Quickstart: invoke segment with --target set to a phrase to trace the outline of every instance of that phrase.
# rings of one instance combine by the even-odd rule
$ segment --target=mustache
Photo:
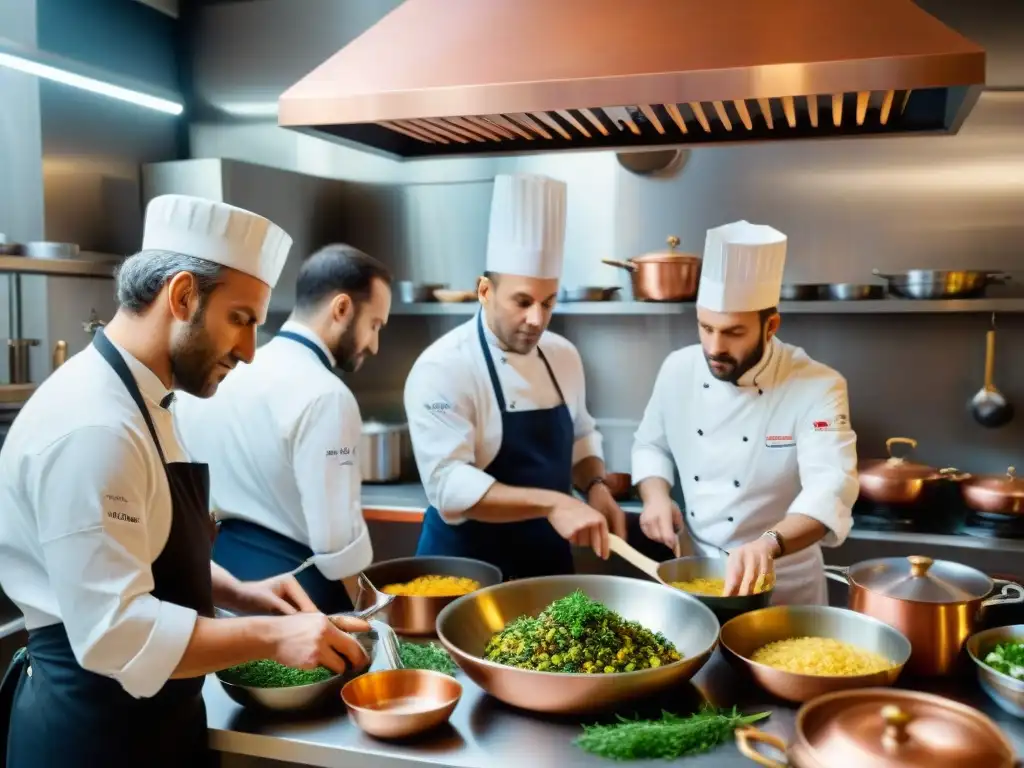
[[[719,355],[706,355],[706,360],[713,362],[736,365],[738,364],[738,360],[727,354],[723,354]]]

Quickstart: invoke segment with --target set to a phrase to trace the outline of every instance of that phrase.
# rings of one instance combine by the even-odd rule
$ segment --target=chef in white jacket
[[[651,538],[679,552],[678,530],[684,526],[700,555],[728,557],[727,594],[748,594],[760,575],[776,573],[775,603],[787,604],[827,604],[821,546],[840,546],[852,528],[851,508],[857,496],[856,437],[850,422],[846,380],[837,372],[776,337],[781,318],[777,312],[786,253],[787,237],[770,227],[741,221],[708,230],[697,302],[700,343],[672,353],[661,367],[632,448],[632,474],[643,498],[642,529]],[[677,468],[685,502],[685,520],[668,495]]]
[[[478,287],[481,312],[428,347],[415,362],[406,382],[405,401],[412,446],[430,506],[425,515],[417,554],[474,557],[499,567],[506,579],[573,572],[571,542],[592,548],[601,557],[608,557],[608,531],[625,535],[625,517],[605,485],[601,437],[586,407],[583,365],[577,351],[567,339],[546,330],[556,301],[563,256],[567,185],[542,175],[500,175],[495,179],[485,273]],[[573,485],[587,502],[572,496]]]
[[[388,320],[391,301],[391,274],[383,264],[349,245],[337,244],[323,248],[302,263],[297,280],[295,310],[274,338],[257,350],[252,364],[240,367],[212,398],[179,397],[173,408],[178,433],[191,458],[210,464],[211,501],[220,525],[212,559],[239,579],[262,579],[292,572],[318,608],[329,615],[352,610],[355,591],[352,577],[371,564],[373,552],[361,508],[361,483],[358,450],[363,421],[354,395],[333,369],[356,372],[367,355],[377,354],[380,332]]]

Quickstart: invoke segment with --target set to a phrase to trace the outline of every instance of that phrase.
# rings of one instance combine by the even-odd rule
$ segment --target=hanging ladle
[[[976,421],[983,426],[991,428],[1001,427],[1010,421],[1014,415],[1014,407],[993,384],[995,357],[995,314],[992,314],[992,326],[988,331],[986,337],[986,353],[984,379],[984,385],[973,398],[970,403],[970,409]]]

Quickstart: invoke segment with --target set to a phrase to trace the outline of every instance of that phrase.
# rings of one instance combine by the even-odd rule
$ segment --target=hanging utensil
[[[994,385],[995,343],[995,314],[992,314],[992,326],[986,335],[986,352],[984,382],[983,388],[975,395],[970,404],[971,411],[976,421],[983,426],[991,428],[1001,427],[1009,422],[1014,417],[1014,408]]]

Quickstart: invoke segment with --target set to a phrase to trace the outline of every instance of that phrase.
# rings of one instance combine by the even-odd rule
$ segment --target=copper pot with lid
[[[680,253],[675,250],[680,244],[679,238],[673,235],[667,239],[668,251],[650,253],[624,261],[601,259],[604,264],[625,269],[630,272],[633,294],[637,301],[687,301],[695,299],[698,288],[702,259],[696,255]]]
[[[927,676],[948,674],[956,667],[964,643],[980,624],[984,610],[991,606],[1024,603],[1024,589],[1016,583],[993,579],[981,571],[959,563],[915,555],[868,560],[847,568],[825,565],[826,577],[849,585],[848,608],[889,624],[908,638],[913,648],[905,669],[912,674]],[[999,596],[989,597],[997,586],[1001,588]]]
[[[928,488],[943,480],[959,480],[966,476],[953,469],[940,469],[908,460],[907,455],[900,456],[894,455],[893,446],[898,445],[909,446],[911,452],[917,448],[918,442],[912,438],[890,437],[885,442],[888,459],[871,459],[858,461],[858,469],[861,497],[875,502],[889,504],[911,504],[917,502]]]
[[[961,485],[961,492],[965,502],[973,510],[987,513],[1011,515],[1024,515],[1024,478],[1017,477],[1015,467],[1010,466],[1005,475],[973,475],[964,480]]]
[[[1016,764],[1015,750],[1005,735],[988,716],[974,708],[938,695],[888,688],[870,688],[826,694],[804,704],[797,713],[794,739],[788,745],[779,737],[748,726],[735,732],[739,752],[765,768],[862,768],[950,768],[964,766],[995,768],[1013,768]],[[787,764],[777,762],[759,753],[754,745],[758,742],[767,744],[787,755]]]

